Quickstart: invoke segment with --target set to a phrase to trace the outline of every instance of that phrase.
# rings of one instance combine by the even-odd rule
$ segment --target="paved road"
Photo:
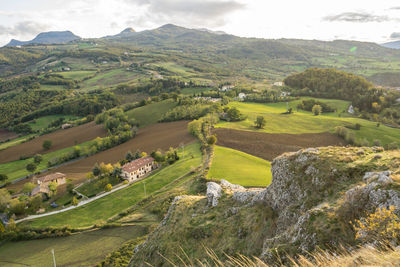
[[[132,184],[127,184],[112,189],[111,191],[107,192],[89,199],[80,201],[77,206],[72,206],[59,210],[42,214],[36,215],[32,215],[15,221],[15,223],[23,222],[24,221],[39,218],[48,216],[60,213],[77,208],[78,207],[85,205],[91,202],[106,196],[112,193],[122,189]]]

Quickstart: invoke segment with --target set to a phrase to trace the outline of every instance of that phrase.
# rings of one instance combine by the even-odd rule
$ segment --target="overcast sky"
[[[55,30],[69,30],[82,37],[99,37],[117,33],[127,27],[131,27],[138,31],[155,28],[165,24],[170,23],[191,28],[208,28],[214,30],[221,30],[234,35],[249,37],[318,39],[322,40],[347,39],[366,41],[381,42],[400,40],[400,0],[337,0],[333,1],[317,0],[140,0],[0,0],[0,45],[7,44],[11,38],[25,41],[31,39],[40,32]]]

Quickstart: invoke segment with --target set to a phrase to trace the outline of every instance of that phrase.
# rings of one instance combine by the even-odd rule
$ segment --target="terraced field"
[[[357,139],[361,139],[365,138],[372,144],[373,140],[379,139],[383,145],[393,142],[400,142],[400,130],[395,128],[388,127],[384,125],[377,126],[376,122],[369,121],[358,118],[350,117],[345,114],[342,115],[340,111],[348,107],[348,102],[339,100],[318,99],[321,101],[328,103],[337,108],[338,112],[328,113],[315,116],[310,112],[299,110],[295,110],[299,101],[288,102],[288,107],[293,107],[294,114],[283,114],[287,109],[286,103],[261,104],[255,103],[231,102],[229,106],[238,108],[243,114],[247,116],[245,120],[238,122],[221,122],[216,125],[217,128],[225,128],[248,131],[271,133],[283,133],[296,134],[311,133],[334,132],[335,126],[351,126],[357,123],[361,125],[361,130],[351,130],[355,135]],[[254,124],[255,118],[260,115],[266,118],[266,125],[263,130],[255,128]]]
[[[17,160],[19,160],[20,156],[32,156],[38,153],[42,154],[52,152],[69,147],[94,139],[97,137],[105,137],[107,134],[102,125],[97,125],[93,122],[91,122],[86,124],[71,128],[63,130],[59,130],[55,132],[38,137],[32,140],[25,143],[19,144],[0,151],[0,164]],[[48,150],[44,150],[42,146],[44,140],[52,140],[52,147]]]

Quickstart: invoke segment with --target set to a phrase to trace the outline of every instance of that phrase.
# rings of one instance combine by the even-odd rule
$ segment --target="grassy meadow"
[[[330,105],[336,108],[338,112],[326,113],[316,116],[309,112],[302,110],[297,110],[297,105],[301,100],[284,103],[273,103],[269,104],[237,102],[231,102],[228,106],[237,108],[248,117],[244,120],[239,122],[220,122],[215,127],[229,128],[239,130],[264,132],[269,133],[283,133],[298,134],[305,133],[334,132],[335,126],[350,126],[358,123],[362,126],[360,130],[349,130],[355,133],[356,139],[361,139],[365,138],[372,144],[373,140],[379,139],[383,145],[393,142],[399,142],[400,138],[400,133],[399,129],[388,127],[383,125],[377,126],[376,122],[366,120],[347,116],[342,116],[341,111],[347,109],[350,103],[346,101],[326,99],[317,99]],[[254,127],[254,121],[259,114],[266,118],[266,126],[262,129],[258,129]],[[294,114],[281,114],[287,111],[287,106],[293,108]]]
[[[50,226],[55,227],[69,225],[72,227],[85,227],[104,222],[109,218],[116,215],[142,200],[147,196],[151,195],[158,191],[177,179],[190,172],[194,168],[200,165],[201,161],[201,155],[200,146],[197,142],[185,147],[184,154],[184,158],[181,150],[179,153],[181,159],[172,165],[166,167],[156,172],[147,178],[131,185],[121,190],[85,205],[72,210],[22,223],[22,224],[40,228]],[[146,195],[143,189],[146,188]]]
[[[250,187],[265,187],[271,183],[272,175],[270,169],[271,165],[268,161],[237,150],[219,146],[215,146],[214,156],[210,170],[208,174],[208,178],[214,180],[219,180],[224,179],[234,184]]]
[[[69,115],[57,114],[55,115],[50,115],[41,117],[29,122],[28,123],[34,131],[44,129],[48,127],[50,123],[60,118],[64,118],[65,119],[64,121],[66,122],[71,120],[75,120],[80,118],[79,116]]]
[[[144,127],[158,122],[165,113],[176,106],[178,104],[171,99],[167,99],[169,100],[166,100],[154,103],[133,109],[125,113],[131,118],[135,118],[139,124],[139,127]]]
[[[86,78],[90,77],[96,73],[96,71],[67,71],[63,72],[60,72],[54,73],[60,75],[67,79],[79,80],[80,81]]]
[[[53,266],[53,262],[51,250],[54,249],[57,266],[93,266],[103,260],[106,255],[119,248],[126,241],[145,235],[147,231],[145,226],[127,226],[123,227],[86,232],[65,237],[39,239],[35,240],[14,242],[9,242],[5,243],[0,246],[0,266]]]

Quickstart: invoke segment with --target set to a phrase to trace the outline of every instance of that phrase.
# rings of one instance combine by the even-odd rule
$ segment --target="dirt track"
[[[38,153],[42,154],[47,153],[68,147],[91,140],[97,137],[103,137],[107,135],[107,132],[104,130],[103,125],[97,125],[93,122],[71,128],[63,130],[59,130],[55,132],[38,137],[30,141],[8,148],[4,150],[0,151],[0,164],[12,161],[19,159],[21,155],[26,156],[32,156]],[[52,140],[52,147],[48,150],[45,151],[42,146],[44,140]]]
[[[238,150],[246,153],[251,154],[270,161],[284,152],[296,151],[300,149],[310,147],[331,146],[338,145],[340,146],[345,144],[344,140],[333,134],[325,132],[326,133],[289,134],[278,134],[260,133],[247,131],[243,131],[221,128],[217,128],[213,131],[217,136],[217,145],[223,146]]]
[[[90,171],[96,162],[115,163],[122,159],[130,149],[133,153],[138,149],[149,153],[154,150],[159,149],[167,150],[170,147],[178,147],[181,143],[186,144],[195,141],[195,138],[188,133],[187,128],[187,121],[177,121],[179,122],[159,123],[140,129],[138,135],[134,138],[125,143],[76,162],[51,170],[51,172],[61,172],[67,175],[67,179],[72,179],[76,184],[86,178],[85,177],[86,173]],[[21,188],[23,184],[29,181],[28,179],[9,186],[9,188]]]
[[[0,142],[7,141],[5,140],[12,139],[18,137],[18,134],[17,134],[13,132],[11,132],[5,129],[0,129]]]

